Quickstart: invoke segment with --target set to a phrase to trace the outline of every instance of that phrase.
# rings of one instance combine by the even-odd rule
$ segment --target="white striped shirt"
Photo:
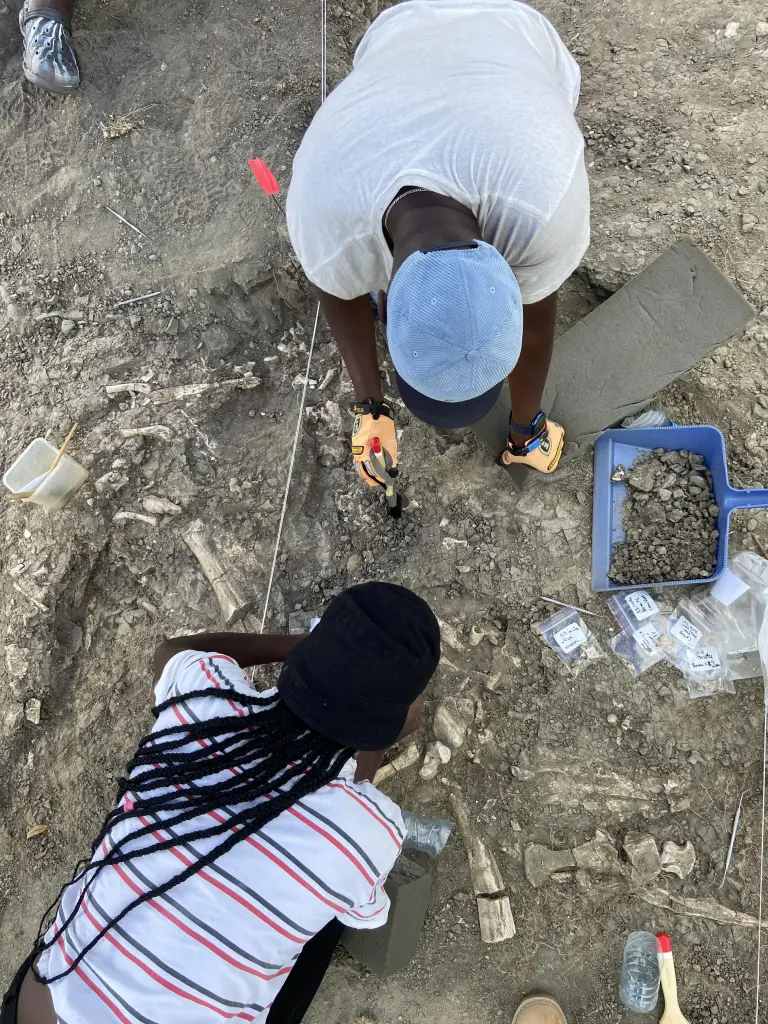
[[[295,803],[260,830],[174,888],[134,909],[104,936],[73,973],[50,986],[58,1024],[90,1024],[119,1021],[123,1024],[206,1024],[230,1020],[261,1023],[304,944],[334,917],[354,928],[376,928],[385,922],[390,904],[382,886],[399,853],[405,832],[399,808],[370,784],[354,782],[354,761],[350,761],[334,781]],[[138,896],[178,873],[223,840],[184,838],[236,813],[240,805],[196,817],[171,829],[162,829],[163,812],[141,823],[157,822],[156,840],[179,836],[179,843],[170,850],[154,851],[100,871],[73,921],[41,958],[38,970],[46,979],[63,971],[104,924]],[[187,651],[172,657],[155,689],[156,703],[199,690],[228,686],[247,694],[255,691],[238,665],[222,655]],[[260,712],[230,700],[199,697],[182,701],[160,714],[151,732],[226,714],[241,716]],[[66,889],[47,939],[56,936],[82,888],[85,878]],[[95,859],[104,855],[109,846],[139,827],[132,818],[112,828]],[[232,778],[229,770],[209,776],[211,785]],[[149,848],[147,838],[135,840],[129,849]],[[278,697],[276,689],[262,695]]]

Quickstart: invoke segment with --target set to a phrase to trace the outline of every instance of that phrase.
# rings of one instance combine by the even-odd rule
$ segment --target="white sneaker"
[[[58,94],[68,94],[77,89],[80,83],[80,74],[75,52],[71,42],[70,30],[63,22],[48,16],[36,16],[35,12],[28,12],[28,0],[26,0],[19,16],[20,29],[24,39],[23,70],[26,79],[43,90]]]

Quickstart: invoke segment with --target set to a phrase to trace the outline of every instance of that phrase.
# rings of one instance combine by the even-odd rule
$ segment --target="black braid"
[[[92,859],[106,840],[108,848],[98,861],[79,867],[44,916],[38,937],[38,948],[42,951],[54,945],[71,924],[102,869],[177,846],[206,840],[232,832],[211,850],[160,886],[138,896],[106,924],[63,972],[47,979],[34,975],[46,985],[69,975],[104,935],[135,908],[175,887],[218,859],[291,806],[333,780],[354,751],[316,733],[289,710],[279,697],[250,695],[224,686],[191,692],[166,701],[153,710],[156,716],[180,703],[203,697],[230,700],[258,710],[258,714],[228,715],[163,729],[144,737],[119,784],[117,802],[92,845]],[[172,831],[177,826],[213,811],[224,811],[226,818],[196,831],[153,841],[126,852],[123,847],[159,831]],[[85,879],[74,906],[49,940],[43,938],[45,919],[68,887]],[[115,842],[109,834],[115,826],[132,819],[139,825]],[[230,769],[232,778],[206,785],[206,779]],[[130,793],[133,806],[120,806],[125,793]]]

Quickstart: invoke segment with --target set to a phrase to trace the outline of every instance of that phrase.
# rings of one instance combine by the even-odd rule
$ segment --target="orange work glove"
[[[500,464],[506,466],[519,463],[544,474],[552,473],[557,467],[563,451],[564,441],[564,430],[562,426],[545,418],[543,412],[540,412],[529,426],[522,428],[510,419],[510,426],[518,433],[530,432],[531,438],[523,447],[518,448],[510,435],[505,449],[499,457]]]
[[[350,410],[355,416],[352,437],[352,456],[362,480],[370,486],[375,487],[384,485],[371,469],[370,458],[371,438],[379,437],[388,467],[391,461],[391,476],[397,476],[398,452],[394,419],[391,406],[386,402],[377,402],[369,399],[351,403]]]

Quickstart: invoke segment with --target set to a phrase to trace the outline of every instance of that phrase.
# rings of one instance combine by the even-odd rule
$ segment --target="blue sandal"
[[[76,54],[71,42],[71,27],[67,15],[50,8],[40,8],[29,12],[29,0],[26,0],[19,16],[20,29],[24,40],[23,71],[26,79],[43,90],[57,94],[68,94],[77,89],[80,83],[80,74]]]

